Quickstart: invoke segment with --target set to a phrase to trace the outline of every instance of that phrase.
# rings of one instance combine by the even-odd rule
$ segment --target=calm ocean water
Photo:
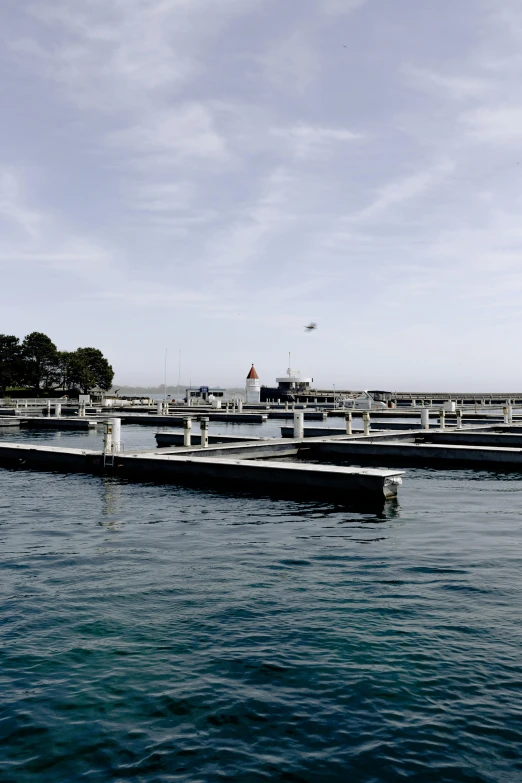
[[[95,476],[0,470],[0,779],[3,783],[120,782],[287,781],[368,783],[386,781],[519,783],[522,778],[522,634],[521,611],[522,475],[464,471],[407,470],[399,501],[377,516],[352,513],[325,502],[296,502],[220,494]],[[101,434],[11,432],[0,432],[0,438],[97,447]],[[153,446],[153,428],[123,428],[126,447]]]

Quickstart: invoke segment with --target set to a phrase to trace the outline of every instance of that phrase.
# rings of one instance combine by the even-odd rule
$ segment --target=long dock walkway
[[[403,471],[318,465],[299,462],[282,462],[275,460],[255,461],[254,450],[262,444],[255,443],[247,458],[236,459],[231,452],[226,458],[210,448],[206,450],[180,449],[171,454],[134,451],[108,455],[100,451],[62,448],[3,442],[0,446],[0,464],[13,467],[101,473],[106,472],[118,475],[128,475],[141,480],[157,480],[230,489],[237,492],[252,491],[259,493],[281,492],[294,498],[318,495],[350,504],[361,501],[379,504],[396,496]],[[271,454],[277,455],[277,443]],[[284,448],[289,448],[286,440]],[[268,447],[263,454],[268,455]]]

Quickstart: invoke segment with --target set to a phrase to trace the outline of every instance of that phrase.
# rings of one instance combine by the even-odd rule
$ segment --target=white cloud
[[[289,142],[297,158],[306,158],[324,154],[329,151],[335,143],[358,142],[364,140],[365,135],[343,128],[333,128],[300,123],[288,128],[280,128],[271,130],[273,134]]]
[[[35,238],[39,235],[42,223],[42,216],[36,211],[30,208],[24,203],[21,180],[14,170],[7,168],[0,168],[0,220],[4,219],[21,231],[25,235]]]
[[[410,84],[420,90],[444,99],[458,100],[471,99],[481,96],[492,89],[493,85],[486,79],[458,74],[448,74],[409,65],[402,68],[404,74]]]
[[[454,172],[454,166],[450,161],[438,163],[426,169],[405,177],[402,177],[379,188],[372,203],[354,213],[349,220],[356,222],[361,222],[375,219],[380,217],[390,209],[426,195],[443,182],[446,177]]]
[[[369,0],[321,0],[324,9],[328,14],[335,15],[341,15],[350,14],[359,9],[366,4]]]
[[[0,260],[8,267],[33,266],[67,272],[75,277],[88,277],[100,271],[110,271],[113,261],[108,253],[94,240],[80,235],[71,235],[46,211],[33,207],[27,200],[28,187],[20,173],[11,168],[0,169],[0,217],[13,224],[18,231],[14,233],[5,231],[0,236]]]
[[[469,135],[475,139],[483,142],[502,143],[515,142],[519,148],[522,135],[522,106],[511,105],[498,107],[484,107],[463,115],[462,121],[467,130]]]
[[[138,163],[144,160],[146,165],[153,163],[169,166],[181,165],[198,158],[222,162],[230,157],[224,137],[218,132],[212,110],[199,102],[178,105],[166,110],[145,116],[140,122],[108,135],[108,143],[118,150],[127,150]]]

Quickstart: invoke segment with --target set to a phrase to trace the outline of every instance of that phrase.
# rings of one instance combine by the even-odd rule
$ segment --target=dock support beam
[[[208,440],[209,418],[207,417],[202,417],[200,420],[200,430],[201,444],[201,448],[208,448]]]
[[[345,414],[346,430],[346,434],[348,435],[352,435],[352,414],[353,413],[349,412]]]
[[[192,417],[188,416],[183,418],[184,440],[184,446],[189,448],[192,444],[191,439]]]
[[[362,415],[364,431],[364,435],[367,436],[370,434],[371,427],[370,420],[370,413],[365,411]]]
[[[304,412],[294,412],[294,439],[304,439]]]

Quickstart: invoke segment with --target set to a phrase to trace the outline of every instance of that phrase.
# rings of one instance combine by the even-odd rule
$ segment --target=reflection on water
[[[115,528],[120,524],[120,520],[122,505],[122,496],[125,486],[125,482],[121,479],[109,476],[100,477],[102,493],[101,492],[102,504],[102,518],[100,518],[100,525]]]

